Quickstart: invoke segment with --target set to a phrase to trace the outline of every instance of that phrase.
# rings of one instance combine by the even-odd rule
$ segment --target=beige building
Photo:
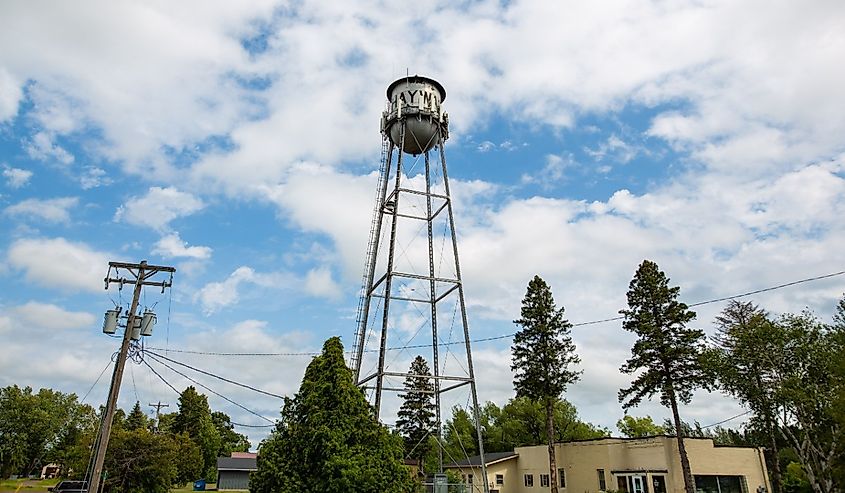
[[[608,438],[555,444],[560,490],[565,493],[589,493],[603,491],[616,491],[628,493],[672,493],[685,491],[676,438],[658,436],[638,439],[620,438]],[[715,446],[711,439],[687,438],[685,442],[697,490],[704,493],[753,493],[757,491],[771,491],[762,450],[756,448]],[[549,490],[548,447],[542,446],[517,447],[513,452],[486,455],[488,484],[492,493],[537,493]],[[451,470],[460,474],[469,492],[482,492],[480,461],[477,457],[446,466]]]

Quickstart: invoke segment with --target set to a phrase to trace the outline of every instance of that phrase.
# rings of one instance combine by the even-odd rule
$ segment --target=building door
[[[644,489],[643,484],[644,486],[643,476],[631,476],[632,483],[631,493],[644,493]]]
[[[666,485],[665,476],[661,475],[652,475],[652,481],[653,489],[654,493],[666,493]]]

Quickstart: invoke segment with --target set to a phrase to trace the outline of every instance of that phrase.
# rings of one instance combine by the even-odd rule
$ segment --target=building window
[[[605,491],[606,489],[606,485],[605,470],[603,469],[597,469],[597,473],[599,488],[600,491]]]
[[[534,485],[533,474],[525,474],[524,477],[524,486],[529,487],[533,487]]]
[[[565,470],[559,467],[558,472],[559,482],[560,488],[566,488],[566,479]]]
[[[503,485],[504,483],[504,476],[501,474],[496,474],[495,478],[496,484],[497,485]]]
[[[548,474],[541,474],[540,477],[540,486],[543,487],[548,487],[550,486],[549,481],[550,478]]]
[[[473,484],[473,476],[472,474],[468,474],[467,477],[467,483],[469,484]]]
[[[694,479],[697,492],[706,493],[748,493],[747,481],[744,476],[703,475],[695,475]]]

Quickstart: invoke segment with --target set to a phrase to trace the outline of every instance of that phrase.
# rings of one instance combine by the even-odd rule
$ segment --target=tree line
[[[845,298],[839,301],[832,321],[825,322],[808,312],[773,316],[753,303],[731,301],[716,320],[717,334],[709,339],[701,329],[688,327],[697,315],[679,300],[680,290],[653,261],[641,263],[629,285],[621,327],[637,336],[629,358],[619,370],[635,376],[630,385],[618,392],[623,411],[656,397],[672,415],[661,427],[650,419],[625,415],[618,428],[629,436],[672,435],[677,437],[687,493],[695,491],[683,437],[702,436],[729,443],[765,447],[774,492],[837,493],[845,483]],[[478,453],[473,411],[456,407],[442,429],[442,444],[436,442],[430,371],[422,356],[411,362],[395,429],[382,425],[344,362],[341,340],[333,336],[309,364],[297,393],[286,399],[275,427],[259,447],[258,468],[250,478],[250,492],[261,493],[353,491],[387,493],[413,491],[420,485],[403,464],[407,458],[417,459],[421,469],[431,471],[441,458],[447,463]],[[515,396],[502,407],[488,401],[479,411],[485,452],[508,451],[518,446],[548,444],[552,492],[557,488],[553,449],[556,442],[610,435],[609,431],[580,420],[573,405],[564,399],[567,389],[580,379],[579,359],[564,308],[556,305],[549,285],[537,275],[528,283],[512,348]],[[229,417],[210,410],[206,397],[190,387],[180,395],[178,412],[161,416],[157,434],[138,404],[128,413],[119,413],[106,463],[108,491],[165,491],[170,485],[203,476],[212,477],[217,456],[249,448],[245,437],[234,432]],[[30,474],[44,460],[61,464],[68,474],[83,475],[100,415],[89,406],[79,404],[75,395],[43,389],[37,394],[14,386],[0,389],[0,473]],[[681,419],[680,405],[689,404],[696,390],[719,390],[733,396],[749,410],[750,419],[742,432],[721,428],[704,430]]]
[[[236,432],[229,416],[222,412],[211,410],[206,396],[197,392],[194,387],[188,387],[180,394],[177,412],[161,414],[159,420],[147,416],[137,401],[129,412],[119,409],[115,412],[113,428],[105,463],[104,491],[117,493],[144,492],[167,493],[173,485],[181,485],[202,478],[216,478],[216,457],[229,455],[235,451],[248,451],[250,446],[246,436]],[[14,385],[0,389],[0,476],[5,478],[14,475],[25,477],[39,474],[42,466],[55,463],[59,468],[59,475],[69,479],[84,479],[88,469],[92,448],[95,444],[102,413],[89,405],[80,403],[76,395],[47,389],[34,393],[31,388]]]
[[[697,315],[679,300],[680,290],[653,261],[644,260],[629,284],[626,309],[621,310],[623,329],[637,336],[628,359],[619,372],[636,376],[628,387],[619,390],[618,398],[624,412],[648,399],[658,398],[672,416],[659,426],[648,417],[624,416],[617,425],[629,437],[668,435],[677,437],[686,493],[694,493],[695,486],[684,444],[684,437],[707,437],[719,443],[765,447],[774,493],[834,493],[842,491],[845,475],[845,298],[839,302],[832,322],[823,322],[809,312],[772,316],[752,303],[731,301],[717,319],[717,335],[708,339],[702,329],[688,327]],[[416,459],[423,471],[433,471],[440,460],[452,462],[478,453],[478,438],[472,412],[456,406],[444,426],[442,442],[437,444],[430,369],[421,355],[412,361],[404,385],[403,401],[393,431],[379,423],[361,388],[355,386],[350,368],[346,367],[339,338],[331,338],[307,368],[299,393],[286,400],[277,427],[259,448],[258,470],[251,477],[250,490],[254,493],[345,491],[400,492],[413,491],[420,486],[401,465],[406,458]],[[554,443],[609,435],[610,431],[579,420],[574,406],[563,398],[568,388],[580,379],[579,360],[563,307],[557,307],[549,285],[537,275],[528,283],[512,348],[515,397],[502,407],[488,401],[479,411],[483,446],[487,452],[505,451],[521,445],[549,445],[550,489],[557,491]],[[735,397],[749,410],[750,418],[743,431],[690,425],[681,418],[680,405],[691,403],[695,390],[719,390]]]
[[[660,426],[650,419],[626,415],[616,424],[622,433],[631,437],[667,435],[676,437],[686,493],[695,493],[684,437],[711,438],[715,443],[764,447],[774,493],[831,493],[841,491],[845,482],[845,298],[839,301],[832,322],[825,323],[809,312],[773,316],[752,302],[730,301],[715,321],[716,335],[708,338],[703,330],[689,326],[697,315],[679,300],[680,290],[653,261],[644,260],[636,271],[627,291],[627,308],[621,310],[622,328],[638,336],[620,372],[636,376],[617,396],[625,412],[647,399],[658,398],[672,415]],[[507,451],[522,445],[548,444],[550,487],[554,493],[557,489],[554,443],[608,435],[609,431],[578,420],[575,408],[563,398],[568,387],[580,380],[579,359],[570,333],[572,326],[554,300],[550,286],[537,275],[528,284],[512,346],[513,383],[516,396],[501,409],[489,402],[479,410],[485,452]],[[431,435],[434,424],[429,367],[421,356],[411,362],[396,428],[404,439],[405,451],[431,472],[441,453],[451,462],[478,453],[478,438],[471,413],[456,407],[445,424],[442,449]],[[742,431],[720,427],[705,430],[696,421],[692,426],[681,418],[680,404],[690,404],[696,389],[727,392],[745,406],[750,418]]]

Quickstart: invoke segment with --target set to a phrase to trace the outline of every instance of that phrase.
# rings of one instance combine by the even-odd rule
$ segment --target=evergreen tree
[[[140,402],[137,400],[131,412],[127,416],[125,424],[125,428],[130,431],[134,431],[147,428],[148,420],[146,416],[141,409]]]
[[[551,492],[558,493],[557,469],[554,450],[554,408],[568,386],[580,379],[580,372],[571,369],[570,366],[579,363],[580,359],[575,352],[575,346],[570,335],[571,324],[564,317],[564,308],[556,308],[550,287],[537,275],[529,282],[526,294],[522,302],[521,318],[513,322],[522,327],[515,335],[512,348],[512,364],[511,368],[514,372],[514,385],[517,397],[525,397],[545,404],[546,424],[546,433],[548,444]]]
[[[220,436],[212,421],[210,408],[206,396],[197,392],[193,386],[189,386],[179,397],[178,411],[170,427],[170,431],[175,434],[184,433],[200,448],[203,458],[202,467],[203,475],[208,478],[216,476],[216,466],[217,454],[220,448]]]
[[[431,448],[431,443],[428,439],[435,424],[435,407],[433,402],[434,388],[428,364],[422,356],[417,356],[411,363],[404,385],[405,393],[398,396],[404,400],[399,410],[396,425],[397,430],[404,438],[406,457],[417,459],[421,470],[424,470],[424,461]]]
[[[367,402],[362,390],[355,385],[351,371],[344,362],[342,345],[339,338],[334,337],[325,342],[321,355],[313,359],[307,368],[299,390],[294,397],[285,400],[281,418],[275,430],[260,446],[257,469],[250,477],[250,491],[254,493],[322,492],[329,493],[340,492],[403,493],[411,489],[411,478],[403,463],[402,437],[392,434],[375,419],[373,409]]]
[[[632,349],[632,355],[621,368],[622,372],[630,374],[640,372],[629,388],[620,390],[619,399],[625,410],[637,405],[644,399],[659,394],[661,403],[672,411],[677,437],[686,493],[695,493],[695,485],[691,474],[688,456],[685,448],[678,406],[678,402],[689,403],[695,388],[710,388],[710,377],[703,362],[704,334],[703,330],[686,328],[686,324],[697,316],[685,304],[678,301],[680,287],[669,287],[669,280],[653,261],[643,260],[630,284],[627,295],[628,309],[619,311],[624,316],[623,328],[636,334],[638,338]]]

